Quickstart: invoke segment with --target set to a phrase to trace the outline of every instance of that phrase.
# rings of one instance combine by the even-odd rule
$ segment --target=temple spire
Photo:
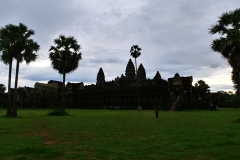
[[[142,62],[139,67],[137,72],[139,81],[143,81],[146,80],[146,72],[144,66],[143,67]]]
[[[95,84],[100,85],[105,82],[105,76],[103,71],[102,68],[100,68],[98,73],[97,76],[97,83]]]
[[[135,68],[133,63],[131,59],[129,59],[129,61],[126,67],[125,74],[127,79],[130,80],[134,80],[135,78]]]
[[[158,70],[157,72],[153,79],[155,81],[161,80],[162,79],[160,74]]]

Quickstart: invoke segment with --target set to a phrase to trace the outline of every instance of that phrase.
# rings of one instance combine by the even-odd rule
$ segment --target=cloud
[[[231,70],[227,63],[219,54],[212,51],[210,45],[213,39],[218,37],[209,34],[208,30],[211,25],[215,23],[223,12],[232,10],[239,6],[238,0],[226,1],[228,0],[212,1],[205,0],[197,1],[188,0],[179,2],[177,1],[153,0],[149,1],[143,0],[118,0],[114,1],[110,0],[99,1],[95,0],[87,1],[80,0],[59,1],[55,0],[47,1],[48,0],[37,1],[25,0],[20,2],[16,1],[2,0],[0,8],[1,20],[0,27],[10,23],[15,24],[21,22],[25,23],[28,27],[35,30],[35,36],[32,38],[37,41],[41,48],[38,53],[39,56],[36,62],[31,63],[28,67],[24,64],[20,65],[19,85],[33,85],[35,81],[62,80],[62,76],[52,69],[48,57],[50,45],[53,45],[53,40],[61,34],[68,36],[74,36],[81,45],[82,59],[77,70],[72,73],[67,75],[67,81],[91,83],[95,83],[98,70],[102,67],[105,74],[106,80],[111,80],[125,72],[126,66],[128,61],[131,57],[129,51],[131,46],[137,44],[142,48],[142,54],[137,60],[138,64],[142,63],[144,65],[148,78],[153,78],[158,70],[164,79],[172,78],[176,72],[183,76],[193,76],[194,80],[205,79],[209,81],[210,85],[220,90],[227,89],[233,85],[230,79]],[[0,62],[0,83],[7,84],[8,68],[9,67]],[[222,79],[220,84],[216,77]],[[13,75],[16,73],[13,66]]]

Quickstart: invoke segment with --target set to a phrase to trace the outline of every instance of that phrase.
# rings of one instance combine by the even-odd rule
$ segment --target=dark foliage
[[[196,84],[195,82],[195,86],[199,93],[203,94],[210,93],[210,89],[209,85],[204,82],[206,81],[200,80],[199,81],[198,80]]]
[[[221,36],[217,39],[213,40],[212,44],[211,45],[213,51],[218,52],[220,53],[223,58],[227,60],[230,65],[235,69],[239,70],[240,60],[240,9],[235,9],[234,11],[230,11],[222,14],[216,24],[211,26],[210,30],[209,28],[209,33],[212,34],[218,34]]]
[[[6,87],[2,84],[0,84],[0,94],[5,93],[6,89]]]
[[[55,109],[46,115],[51,116],[68,116],[69,114],[64,110],[59,109]]]

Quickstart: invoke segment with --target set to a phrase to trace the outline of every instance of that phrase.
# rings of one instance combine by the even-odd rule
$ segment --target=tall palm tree
[[[235,10],[223,13],[219,18],[219,19],[215,25],[212,25],[208,32],[211,34],[217,34],[217,33],[221,36],[217,39],[213,40],[212,44],[211,45],[212,50],[216,52],[219,52],[223,58],[227,60],[230,65],[233,69],[234,70],[239,71],[239,77],[240,75],[240,9],[235,9]]]
[[[19,67],[21,62],[24,61],[25,61],[27,65],[31,62],[36,61],[37,57],[36,51],[37,52],[40,48],[40,47],[37,42],[36,42],[32,39],[30,37],[35,34],[34,30],[28,29],[28,27],[22,23],[20,23],[18,27],[17,25],[16,39],[16,43],[14,46],[14,50],[16,53],[16,65],[15,84],[14,90],[13,105],[13,109],[12,116],[17,116],[17,95],[18,97],[17,90],[18,83]]]
[[[13,101],[13,105],[12,105],[10,110],[7,111],[7,115],[15,117],[16,115],[17,117],[17,89],[18,81],[19,67],[20,63],[24,60],[25,60],[27,65],[31,62],[36,60],[37,55],[35,54],[39,49],[40,48],[38,44],[31,39],[30,38],[33,34],[34,36],[34,31],[27,28],[27,26],[22,23],[21,22],[18,26],[10,24],[3,27],[1,31],[2,31],[1,36],[3,36],[4,37],[0,39],[2,40],[0,43],[1,48],[2,52],[1,58],[5,64],[9,64],[9,77],[8,88],[10,92],[11,82],[11,70],[13,58],[15,58],[17,62],[16,63],[16,69],[15,84]]]
[[[63,35],[59,35],[59,37],[55,39],[54,40],[54,46],[51,46],[49,50],[49,56],[51,63],[51,67],[52,65],[53,69],[58,71],[58,73],[63,75],[62,92],[62,99],[60,108],[60,112],[65,113],[65,82],[66,74],[72,72],[78,68],[79,62],[82,58],[82,54],[78,51],[82,48],[81,47],[73,36],[66,37]]]
[[[138,45],[133,45],[130,50],[130,54],[134,59],[135,57],[135,61],[136,75],[137,89],[137,103],[138,113],[140,113],[141,108],[139,106],[139,99],[138,86],[138,82],[137,67],[137,60],[136,60],[141,54],[141,48],[138,47]]]
[[[7,116],[10,116],[11,112],[11,78],[12,66],[12,62],[14,57],[14,53],[12,52],[11,51],[13,43],[12,38],[14,36],[8,36],[12,34],[13,34],[14,29],[14,25],[10,24],[3,27],[1,27],[0,32],[0,47],[1,55],[0,59],[4,64],[9,65],[8,85],[8,95],[7,112]]]
[[[6,25],[0,29],[0,51],[2,51],[2,53],[0,59],[4,64],[9,65],[9,69],[8,84],[8,99],[7,112],[7,116],[11,116],[12,114],[13,109],[11,103],[11,83],[12,65],[13,59],[16,58],[17,53],[16,46],[18,40],[19,40],[17,35],[19,31],[19,26],[23,24],[19,23],[21,24],[18,26],[10,24]],[[20,57],[20,61],[22,61],[22,57]]]

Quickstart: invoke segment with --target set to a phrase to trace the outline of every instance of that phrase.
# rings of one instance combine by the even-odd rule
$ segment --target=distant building
[[[96,84],[86,85],[82,82],[78,83],[74,83],[68,82],[66,85],[66,108],[96,109],[137,109],[138,102],[142,109],[152,109],[156,108],[175,111],[175,110],[192,109],[196,108],[201,102],[200,98],[194,86],[192,86],[193,78],[192,76],[182,77],[177,73],[172,78],[168,78],[168,81],[163,80],[158,70],[152,79],[146,77],[146,72],[143,64],[139,64],[137,76],[136,74],[134,65],[131,59],[127,62],[125,73],[111,81],[106,81],[103,68],[100,68],[96,76]],[[57,101],[53,103],[53,99],[57,99],[55,95],[50,98],[46,97],[51,95],[47,94],[47,90],[45,90],[46,94],[42,94],[40,98],[32,97],[30,93],[32,89],[28,87],[22,88],[19,89],[19,99],[21,106],[28,106],[32,105],[32,101],[34,98],[34,107],[36,103],[42,103],[36,106],[45,106],[49,105],[54,106],[58,106],[60,102],[62,87],[62,82],[58,81],[50,80],[48,84],[44,84],[36,82],[35,88],[43,89],[47,87],[54,87],[58,91]],[[138,84],[138,95],[137,92],[137,82]]]
[[[157,107],[168,110],[179,110],[187,108],[190,108],[194,106],[194,101],[196,98],[194,87],[192,85],[193,80],[192,76],[188,77],[180,77],[177,72],[174,77],[168,79],[168,81],[161,78],[159,71],[157,71],[155,76],[151,79],[147,79],[145,70],[144,66],[140,63],[138,70],[138,81],[136,74],[134,65],[131,59],[127,63],[125,74],[115,78],[115,80],[109,81],[105,81],[105,77],[104,72],[102,68],[100,68],[97,74],[96,81],[96,85],[90,85],[79,88],[80,87],[69,87],[70,84],[67,84],[67,102],[69,107],[79,108],[114,109],[136,109],[138,102],[137,90],[136,87],[138,82],[139,103],[143,109],[152,109]],[[70,92],[69,88],[73,89]]]

